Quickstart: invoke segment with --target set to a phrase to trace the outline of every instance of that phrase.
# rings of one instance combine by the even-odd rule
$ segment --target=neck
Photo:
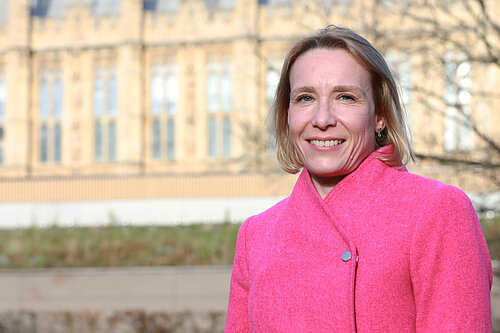
[[[327,177],[323,177],[314,175],[310,173],[309,173],[313,184],[321,198],[324,199],[328,194],[345,176]]]

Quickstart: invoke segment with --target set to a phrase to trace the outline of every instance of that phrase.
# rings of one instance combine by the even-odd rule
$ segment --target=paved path
[[[0,271],[0,312],[21,310],[46,311],[111,311],[128,310],[163,311],[225,312],[227,305],[231,266],[187,266],[183,267],[110,268],[99,268],[14,271]],[[500,274],[495,276],[492,291],[492,309],[495,332],[500,331]],[[494,262],[495,271],[499,271],[500,267]]]
[[[147,311],[178,311],[189,310],[197,312],[214,311],[226,311],[227,305],[231,267],[223,266],[187,266],[180,267],[114,268],[100,268],[7,271],[0,271],[0,312],[21,310],[46,311],[108,311],[140,309]]]

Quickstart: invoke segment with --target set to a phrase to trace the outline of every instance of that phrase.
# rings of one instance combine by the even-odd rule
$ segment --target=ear
[[[376,115],[375,118],[375,127],[374,129],[376,133],[379,128],[382,130],[384,129],[386,125],[385,123],[385,119],[384,117],[380,115]]]

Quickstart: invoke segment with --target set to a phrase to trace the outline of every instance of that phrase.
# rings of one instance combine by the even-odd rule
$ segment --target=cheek
[[[296,113],[290,113],[289,111],[288,116],[288,123],[290,135],[292,139],[293,139],[299,135],[300,135],[301,130],[300,119]]]
[[[372,118],[368,115],[356,115],[352,114],[346,118],[344,123],[348,130],[354,135],[360,135],[364,136],[370,132],[374,127],[374,122]]]
[[[302,161],[303,157],[302,151],[303,149],[301,141],[301,136],[305,128],[303,116],[302,118],[299,112],[299,114],[293,112],[288,114],[289,138],[297,154],[302,157],[301,158]]]

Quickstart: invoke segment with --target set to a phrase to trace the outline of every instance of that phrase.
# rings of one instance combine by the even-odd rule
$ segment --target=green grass
[[[481,223],[482,227],[488,246],[490,253],[491,258],[496,260],[500,260],[500,215],[490,219],[481,219]]]
[[[30,227],[25,229],[5,230],[0,230],[0,267],[9,268],[33,268],[142,266],[185,265],[223,265],[232,263],[239,224],[222,223],[224,224],[203,224],[184,226],[146,226],[142,227],[130,226],[114,226],[83,228],[63,228],[59,227],[41,228]]]
[[[183,226],[124,226],[112,225],[104,227],[78,228],[64,228],[60,227],[15,229],[0,230],[0,268],[35,268],[145,266],[184,265],[231,265],[233,260],[238,229],[240,224],[223,223],[221,224],[202,224]],[[482,219],[481,221],[492,259],[500,259],[500,216],[490,219]]]

